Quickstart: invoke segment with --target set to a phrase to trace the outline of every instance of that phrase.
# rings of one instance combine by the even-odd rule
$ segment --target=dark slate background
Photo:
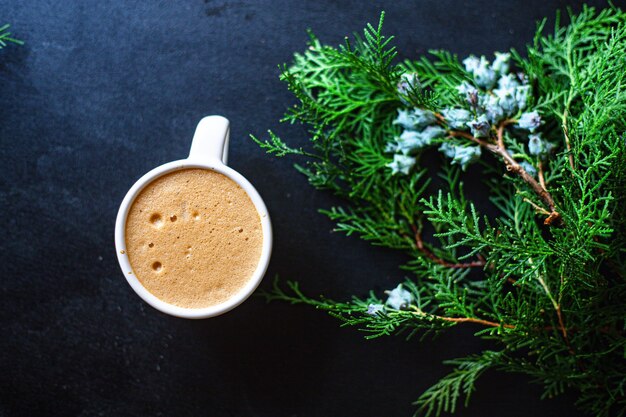
[[[551,0],[370,2],[317,0],[313,1],[268,0],[231,2],[203,0],[159,1],[112,1],[1,0],[0,20],[12,23],[14,33],[27,44],[0,50],[0,206],[3,217],[0,251],[0,416],[409,416],[415,411],[410,402],[449,370],[440,362],[488,347],[470,336],[477,328],[459,327],[433,341],[404,341],[400,336],[366,342],[356,329],[340,329],[337,321],[314,309],[252,299],[225,316],[194,322],[165,316],[145,304],[131,291],[118,267],[113,242],[114,220],[119,203],[136,178],[157,165],[186,156],[197,121],[206,114],[221,114],[232,120],[230,165],[254,183],[269,207],[275,230],[274,254],[263,288],[269,288],[274,274],[299,281],[307,293],[341,299],[394,287],[404,274],[396,268],[402,256],[332,232],[332,224],[316,210],[337,203],[329,196],[315,191],[292,169],[293,159],[271,159],[246,137],[249,133],[261,135],[270,127],[294,145],[304,144],[306,136],[302,127],[279,126],[277,121],[293,99],[278,79],[277,65],[289,61],[293,52],[304,49],[309,27],[325,42],[339,44],[345,36],[377,20],[380,10],[387,10],[386,32],[395,34],[401,57],[415,57],[430,48],[445,48],[463,55],[523,46],[532,37],[536,20],[566,6],[568,2]],[[576,416],[572,395],[540,402],[540,388],[521,376],[489,372],[482,379],[469,409],[460,409],[457,416]]]

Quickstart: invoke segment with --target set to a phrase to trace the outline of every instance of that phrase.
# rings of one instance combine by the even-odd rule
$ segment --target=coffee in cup
[[[257,191],[243,176],[226,165],[229,139],[229,121],[221,116],[209,116],[202,119],[196,129],[188,158],[161,165],[141,177],[129,190],[119,209],[116,222],[115,241],[120,265],[128,282],[137,294],[149,304],[165,313],[186,318],[208,318],[227,312],[241,303],[253,292],[262,279],[269,263],[272,245],[272,228],[267,209]]]
[[[252,276],[259,262],[263,240],[260,217],[247,193],[236,183],[221,173],[204,169],[183,169],[162,176],[149,183],[135,199],[129,211],[126,223],[126,251],[132,268],[137,278],[147,290],[165,302],[186,308],[200,308],[223,303],[239,292]]]

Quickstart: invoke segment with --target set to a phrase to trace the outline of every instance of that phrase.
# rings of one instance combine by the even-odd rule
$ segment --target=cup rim
[[[156,309],[164,313],[181,318],[200,319],[218,316],[233,309],[245,301],[256,289],[262,280],[268,267],[272,249],[272,229],[271,222],[267,208],[260,195],[251,183],[242,175],[226,165],[218,159],[211,159],[204,161],[182,159],[158,166],[142,176],[129,190],[122,201],[116,218],[115,233],[115,244],[118,261],[124,275],[131,287],[143,300]],[[201,308],[186,308],[169,303],[157,297],[146,289],[134,273],[128,257],[126,246],[126,220],[131,207],[135,199],[144,188],[151,182],[164,175],[181,170],[195,168],[210,170],[224,175],[242,187],[253,203],[260,217],[263,239],[261,254],[256,269],[244,287],[236,294],[223,303]]]

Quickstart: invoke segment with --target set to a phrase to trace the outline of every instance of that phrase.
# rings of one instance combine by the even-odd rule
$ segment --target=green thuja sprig
[[[473,355],[465,358],[446,361],[444,363],[455,367],[454,371],[441,379],[439,382],[424,392],[422,396],[415,403],[419,408],[419,412],[426,416],[439,415],[443,412],[453,412],[457,409],[457,405],[462,396],[466,397],[463,402],[466,407],[469,403],[470,398],[475,389],[476,380],[487,370],[501,362],[502,352],[486,351],[479,355]]]
[[[11,32],[9,32],[10,25],[9,24],[5,24],[5,25],[0,26],[0,49],[6,47],[9,43],[13,43],[19,45],[23,45],[23,41],[19,40],[20,39],[13,38]]]
[[[544,387],[544,397],[554,397],[569,389],[578,393],[578,406],[594,416],[626,415],[626,239],[626,53],[626,13],[614,6],[599,11],[587,6],[577,15],[570,13],[568,25],[561,25],[559,17],[552,32],[546,33],[547,21],[542,21],[525,53],[496,54],[494,62],[471,56],[462,61],[446,51],[432,51],[429,55],[395,65],[396,49],[382,32],[383,14],[377,26],[367,25],[363,35],[336,48],[322,44],[312,33],[308,49],[282,70],[281,78],[299,101],[281,121],[306,125],[309,135],[309,149],[291,148],[271,131],[268,141],[252,138],[269,153],[279,156],[294,154],[305,161],[296,167],[316,189],[329,190],[346,201],[342,206],[321,210],[336,223],[336,230],[406,253],[410,260],[400,268],[411,276],[390,291],[344,302],[306,296],[296,283],[277,284],[265,297],[324,309],[348,326],[357,326],[370,338],[396,334],[425,336],[461,325],[476,325],[476,336],[495,341],[498,349],[445,362],[455,368],[416,400],[417,414],[430,416],[455,411],[462,400],[466,406],[478,378],[489,368],[525,374]],[[477,162],[497,215],[484,216],[464,191],[464,169]],[[438,151],[444,156],[436,178],[422,165],[422,159]]]

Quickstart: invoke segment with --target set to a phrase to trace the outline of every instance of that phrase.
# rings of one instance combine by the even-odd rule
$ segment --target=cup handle
[[[198,161],[217,160],[224,164],[228,163],[228,152],[230,131],[228,119],[217,115],[213,115],[202,118],[196,127],[188,159]]]

